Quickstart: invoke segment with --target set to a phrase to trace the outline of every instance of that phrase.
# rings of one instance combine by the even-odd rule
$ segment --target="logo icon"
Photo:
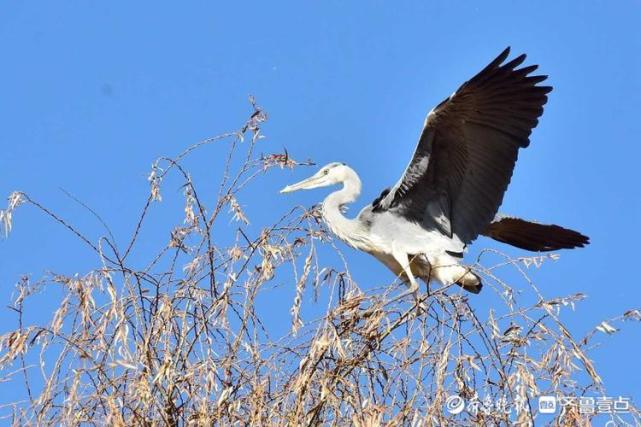
[[[540,396],[538,400],[538,406],[540,414],[552,414],[556,412],[556,396]]]
[[[461,413],[465,407],[465,403],[464,399],[457,395],[450,395],[446,400],[445,406],[448,412],[454,415]]]

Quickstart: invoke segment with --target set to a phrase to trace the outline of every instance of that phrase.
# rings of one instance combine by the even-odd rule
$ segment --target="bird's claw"
[[[415,288],[411,286],[408,290],[402,293],[389,301],[388,304],[390,304],[405,298],[410,295],[414,297],[415,305],[419,308],[421,312],[426,312],[427,310],[425,303],[419,298],[418,291],[418,287]]]

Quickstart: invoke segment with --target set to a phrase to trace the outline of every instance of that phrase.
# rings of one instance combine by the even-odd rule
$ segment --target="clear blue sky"
[[[58,190],[64,187],[101,214],[121,240],[132,231],[134,219],[149,189],[145,179],[152,160],[161,155],[172,155],[199,139],[237,128],[250,112],[246,97],[252,93],[269,114],[264,151],[281,151],[285,146],[295,158],[311,158],[318,162],[343,161],[355,168],[365,182],[361,206],[398,179],[411,154],[426,112],[507,46],[529,55],[528,63],[538,63],[555,88],[529,148],[521,156],[502,210],[546,222],[554,222],[584,231],[593,241],[587,249],[562,253],[561,260],[532,274],[548,297],[584,292],[589,296],[567,320],[578,338],[604,319],[641,306],[638,247],[641,212],[639,169],[641,118],[641,0],[603,1],[492,2],[458,1],[250,2],[133,2],[4,2],[0,16],[0,118],[0,195],[21,189],[97,236],[100,224]],[[16,212],[14,234],[0,244],[0,298],[7,303],[20,273],[37,277],[48,270],[73,274],[96,266],[90,253],[60,227],[28,208]],[[629,323],[619,335],[598,337],[602,345],[591,353],[611,395],[632,395],[641,404],[640,324]],[[258,192],[244,194],[241,203],[248,209],[255,232],[294,204],[319,202],[326,192],[310,192],[284,198],[277,192],[283,185],[305,177],[304,171],[272,173]],[[363,288],[393,279],[390,273],[366,255],[347,250],[352,272]],[[206,156],[194,163],[196,179],[214,177]],[[3,332],[14,325],[6,309],[0,315]],[[489,297],[482,294],[473,303],[482,310]],[[470,254],[490,244],[480,239]],[[7,390],[0,385],[0,401],[7,401]],[[525,252],[503,248],[517,257]]]

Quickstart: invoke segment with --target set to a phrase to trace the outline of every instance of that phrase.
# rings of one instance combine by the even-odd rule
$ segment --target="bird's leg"
[[[424,268],[428,269],[427,270],[427,275],[422,277],[424,280],[426,284],[427,296],[429,298],[431,294],[430,289],[430,285],[432,278],[432,268],[431,264],[429,260],[425,254],[420,255],[424,264]]]
[[[412,294],[417,302],[419,301],[418,295],[419,285],[411,270],[411,261],[406,253],[402,252],[398,252],[393,254],[394,259],[398,262],[409,281],[409,289],[398,296],[391,301],[395,301],[403,298],[408,295]]]

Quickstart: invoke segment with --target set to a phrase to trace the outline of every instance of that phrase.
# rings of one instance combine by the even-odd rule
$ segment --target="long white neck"
[[[360,194],[361,190],[361,182],[358,176],[352,169],[346,168],[345,178],[342,182],[343,188],[330,194],[323,202],[322,207],[322,211],[323,217],[330,230],[339,238],[351,246],[362,249],[363,239],[366,235],[364,232],[362,224],[356,219],[349,219],[344,216],[341,211],[342,206],[355,201]]]

